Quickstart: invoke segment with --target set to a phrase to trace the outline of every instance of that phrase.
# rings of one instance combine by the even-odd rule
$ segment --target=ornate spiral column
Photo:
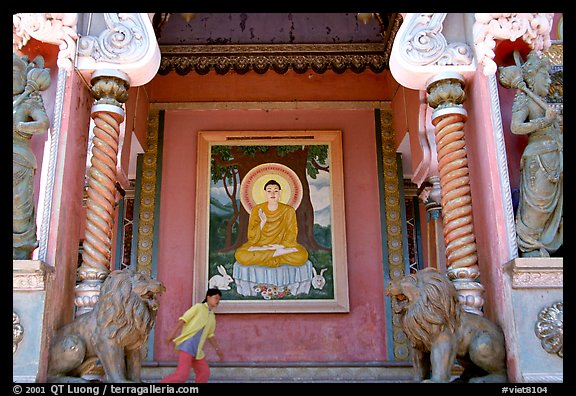
[[[477,263],[478,259],[473,225],[468,163],[464,135],[464,125],[468,114],[461,104],[465,101],[464,79],[459,73],[449,72],[440,74],[427,81],[428,103],[433,109],[432,123],[435,127],[436,145],[441,193],[441,202],[443,218],[443,230],[446,253],[447,276],[453,281],[465,310],[482,316],[483,297],[484,287],[476,281],[480,274]]]
[[[78,270],[78,275],[81,281],[76,287],[76,296],[77,316],[91,310],[98,299],[101,285],[110,272],[110,267],[112,251],[112,237],[114,225],[116,169],[120,127],[125,115],[122,105],[128,98],[129,78],[125,73],[115,70],[98,70],[92,76],[92,95],[97,99],[91,110],[91,114],[95,124],[93,142],[91,164],[88,171],[87,207],[85,237],[83,243],[82,263]]]

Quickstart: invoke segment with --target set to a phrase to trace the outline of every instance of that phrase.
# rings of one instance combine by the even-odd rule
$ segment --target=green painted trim
[[[378,176],[378,182],[380,209],[380,218],[382,241],[382,262],[384,278],[384,288],[388,284],[390,280],[388,260],[387,231],[386,211],[385,198],[384,180],[383,159],[380,114],[380,109],[375,109],[374,113],[376,149]],[[388,361],[394,361],[394,348],[392,323],[393,317],[390,309],[385,309],[386,327],[386,348]],[[384,294],[384,306],[390,307],[391,303],[389,298]]]
[[[157,278],[158,268],[158,245],[159,233],[160,211],[160,198],[162,167],[163,146],[164,126],[164,121],[165,111],[160,109],[157,133],[156,167],[154,205],[154,222],[152,240],[151,275],[152,278]],[[154,360],[155,327],[153,327],[149,334],[148,343],[148,353],[146,359],[149,361]]]
[[[160,216],[160,201],[162,181],[162,169],[163,147],[164,128],[165,110],[159,111],[158,133],[156,157],[156,184],[154,206],[154,220],[153,239],[152,256],[151,275],[154,279],[157,277],[158,267],[158,247]]]
[[[131,249],[130,268],[137,271],[137,256],[139,233],[139,221],[140,199],[141,194],[142,174],[142,166],[144,154],[142,153],[137,154],[136,179],[135,181],[133,219],[133,225],[132,240]]]
[[[113,269],[120,269],[122,261],[123,251],[124,229],[123,218],[124,220],[124,211],[125,201],[123,196],[118,203],[118,217],[116,227],[116,245],[115,258],[114,262]]]
[[[396,153],[397,175],[399,183],[400,205],[401,218],[402,230],[402,239],[403,243],[402,246],[404,265],[404,274],[410,274],[410,261],[408,243],[407,223],[406,210],[404,187],[403,176],[402,157],[401,153]]]
[[[421,232],[420,209],[420,202],[418,197],[413,197],[413,205],[415,209],[414,211],[415,227],[415,231],[417,247],[417,257],[418,263],[417,267],[419,271],[424,268],[424,263],[422,253],[422,239]]]

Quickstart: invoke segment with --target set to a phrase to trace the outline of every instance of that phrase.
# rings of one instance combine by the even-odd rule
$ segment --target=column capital
[[[450,114],[459,114],[467,118],[467,113],[463,106],[466,96],[464,89],[465,83],[465,79],[461,74],[454,72],[444,72],[436,75],[429,79],[426,84],[427,98],[427,103],[435,110],[432,114],[432,124],[435,125],[440,117]]]
[[[121,71],[113,69],[102,69],[96,71],[92,74],[91,83],[92,84],[91,91],[93,97],[97,99],[91,110],[92,116],[99,112],[105,112],[113,115],[117,122],[123,122],[125,114],[122,104],[128,100],[128,92],[130,85],[130,80],[129,76]]]

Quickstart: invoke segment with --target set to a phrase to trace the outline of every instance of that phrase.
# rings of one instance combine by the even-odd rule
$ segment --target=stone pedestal
[[[563,258],[517,258],[505,264],[504,281],[505,316],[503,326],[505,332],[507,348],[508,372],[510,381],[521,383],[544,382],[563,382]]]
[[[53,268],[38,260],[13,260],[13,382],[45,382],[44,376],[47,359],[47,348],[45,322],[46,295],[47,285],[52,283],[54,275]]]

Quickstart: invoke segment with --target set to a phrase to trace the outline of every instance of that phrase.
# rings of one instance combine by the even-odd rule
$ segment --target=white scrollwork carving
[[[534,272],[514,272],[512,277],[513,287],[516,288],[540,288],[559,287],[563,287],[563,272],[559,271]]]
[[[496,40],[507,40],[514,41],[520,37],[525,42],[534,50],[543,51],[550,47],[550,33],[552,26],[554,13],[475,13],[475,20],[473,31],[474,43],[476,55],[479,64],[483,65],[483,70],[485,75],[490,75],[495,73],[497,69],[497,65],[493,60],[495,55],[494,51],[496,44]]]
[[[445,38],[441,33],[442,27],[442,22],[447,14],[439,13],[433,14],[427,13],[423,13],[413,20],[413,24],[408,33],[405,49],[401,54],[405,59],[414,64],[423,65],[432,63],[438,59],[444,51],[447,45]]]
[[[13,275],[13,290],[24,290],[28,291],[35,290],[44,290],[45,286],[44,277],[42,274],[20,274],[16,275]]]
[[[96,61],[108,62],[118,64],[125,64],[137,61],[145,54],[148,49],[148,38],[140,14],[136,13],[105,13],[104,17],[107,29],[100,33],[99,37],[89,36],[84,36],[79,39],[78,50],[79,56],[83,56],[90,57]]]
[[[411,26],[408,28],[401,53],[401,56],[410,63],[418,66],[433,65],[445,66],[450,65],[471,65],[473,53],[469,46],[464,43],[452,43],[448,44],[442,33],[443,23],[447,13],[421,13],[411,21]]]
[[[441,66],[460,65],[468,65],[472,63],[473,53],[471,48],[467,44],[461,43],[450,43],[446,48],[445,52],[441,56],[436,63]]]
[[[57,63],[59,67],[67,71],[71,71],[73,67],[73,61],[76,49],[76,40],[78,36],[76,32],[77,18],[77,13],[20,13],[13,15],[13,50],[19,50],[23,48],[31,38],[44,42],[58,45],[60,50],[58,57]]]

